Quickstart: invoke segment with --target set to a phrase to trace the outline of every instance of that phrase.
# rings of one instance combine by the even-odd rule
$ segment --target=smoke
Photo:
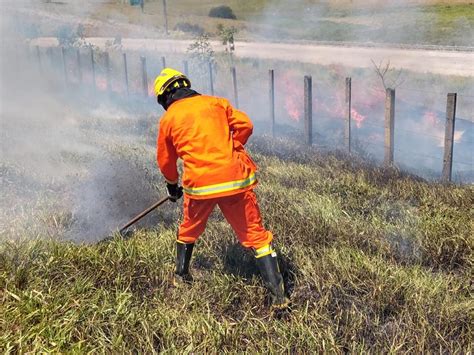
[[[141,81],[140,55],[145,52],[127,51],[130,92],[128,98],[125,90],[122,53],[111,50],[120,48],[120,35],[140,38],[149,34],[140,27],[128,24],[128,17],[121,11],[113,10],[101,2],[70,2],[52,6],[25,1],[9,7],[3,1],[1,21],[1,91],[0,102],[1,192],[0,236],[28,233],[66,237],[78,241],[95,241],[107,235],[154,202],[163,194],[163,182],[156,168],[155,153],[156,123],[162,112],[153,99],[144,97]],[[275,69],[275,91],[277,134],[300,138],[303,125],[303,75],[313,75],[313,127],[316,145],[341,149],[345,110],[344,84],[346,76],[352,76],[353,89],[352,110],[354,144],[381,158],[383,150],[384,89],[372,70],[356,70],[336,65],[318,66],[281,60],[263,61],[250,59],[236,61],[240,108],[249,113],[257,128],[256,133],[269,133],[268,69]],[[459,87],[472,89],[472,80],[446,80],[441,77],[427,79],[404,72],[408,79],[397,90],[396,123],[396,161],[414,168],[424,167],[440,172],[446,98],[444,93],[458,91]],[[299,0],[294,2],[272,2],[256,20],[262,30],[261,35],[280,40],[303,26],[309,35],[331,35],[335,39],[334,26],[338,10],[326,4]],[[105,35],[118,38],[115,44],[109,45],[112,80],[107,83],[104,53],[97,49],[94,63],[96,72],[95,85],[92,81],[90,48],[79,47],[79,57],[83,68],[81,85],[76,48],[65,51],[65,72],[61,50],[29,47],[30,39],[36,36],[64,36],[59,40],[68,40],[80,30],[82,25],[86,35]],[[459,97],[458,122],[455,135],[455,170],[457,161],[469,164],[461,171],[472,171],[473,128],[472,121],[472,101],[467,94]],[[221,56],[214,68],[215,92],[235,102],[227,59]],[[354,16],[347,16],[346,21],[357,21],[352,31],[340,34],[342,40],[370,40],[374,34],[363,32],[362,27],[371,15],[355,7],[348,7]],[[189,63],[192,84],[203,93],[209,93],[208,70],[200,63]],[[177,216],[176,205],[167,204],[141,225],[150,227],[160,223],[173,223]],[[148,81],[161,69],[161,53],[151,52],[147,55]],[[183,55],[166,53],[167,65],[183,69]],[[406,41],[410,36],[410,30],[399,29],[391,42]],[[399,6],[378,5],[372,11],[380,12],[401,11]],[[25,227],[18,231],[18,220],[24,221]],[[416,7],[413,16],[425,16]],[[109,14],[107,21],[99,16],[101,12]],[[394,31],[386,31],[380,26],[380,36]],[[297,24],[288,21],[292,18],[302,19]],[[290,30],[281,34],[275,28]]]
[[[73,55],[67,51],[67,79],[65,83],[60,50],[53,50],[50,57],[45,49],[39,48],[39,57],[35,47],[29,47],[25,35],[32,23],[26,20],[23,29],[19,31],[22,22],[9,15],[13,9],[6,9],[1,18],[1,39],[0,144],[1,151],[0,172],[0,238],[39,236],[61,237],[83,242],[97,241],[111,234],[131,218],[159,199],[164,193],[164,184],[156,167],[155,156],[156,124],[161,111],[154,101],[137,94],[127,100],[120,85],[111,88],[113,93],[101,90],[100,85],[93,91],[89,70],[84,70],[83,85],[79,84]],[[176,219],[176,205],[168,204],[138,225],[152,227],[160,223],[173,223]],[[102,80],[101,63],[102,58],[98,56],[96,85]],[[23,5],[33,11],[33,3],[22,2],[19,6],[21,12]],[[79,11],[81,16],[88,16],[93,7]],[[80,53],[84,62],[88,51]]]
[[[364,0],[319,1],[314,0],[295,0],[290,2],[282,1],[267,2],[262,13],[253,18],[259,29],[254,36],[274,41],[291,40],[296,37],[307,40],[356,42],[360,43],[425,44],[432,44],[466,46],[472,46],[472,40],[474,33],[474,29],[468,17],[451,16],[450,7],[447,3],[440,5],[433,1],[423,0],[399,0],[395,1],[377,0],[370,1]],[[450,1],[454,5],[458,3],[467,3],[462,1]]]

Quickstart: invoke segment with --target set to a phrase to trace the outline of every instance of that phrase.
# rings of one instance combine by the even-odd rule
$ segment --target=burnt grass
[[[239,246],[232,231],[219,212],[213,214],[206,231],[196,246],[192,267],[196,282],[189,286],[173,287],[172,282],[176,225],[170,224],[136,230],[127,240],[117,237],[104,243],[80,244],[47,238],[4,239],[0,245],[0,348],[8,353],[43,352],[111,352],[115,353],[194,352],[198,353],[237,352],[292,352],[301,353],[324,352],[411,352],[471,353],[473,349],[474,299],[472,294],[474,189],[472,185],[458,186],[428,182],[393,168],[379,168],[356,156],[349,156],[341,152],[323,153],[281,140],[275,142],[260,136],[248,146],[260,168],[257,192],[265,225],[274,232],[282,270],[292,303],[292,310],[282,315],[269,312],[267,295],[258,276],[252,254]]]

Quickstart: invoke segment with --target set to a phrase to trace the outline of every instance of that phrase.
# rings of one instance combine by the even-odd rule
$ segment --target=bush
[[[69,47],[67,46],[72,46],[77,39],[77,34],[73,27],[69,25],[64,25],[60,27],[59,27],[56,32],[56,36],[58,40],[60,46]]]
[[[175,31],[180,31],[188,33],[192,33],[197,35],[201,35],[204,34],[204,29],[200,26],[196,24],[192,24],[185,22],[179,22],[174,28]]]
[[[236,17],[233,11],[230,7],[225,5],[222,5],[217,7],[211,8],[211,9],[209,13],[209,17],[223,18],[228,19],[236,19]]]

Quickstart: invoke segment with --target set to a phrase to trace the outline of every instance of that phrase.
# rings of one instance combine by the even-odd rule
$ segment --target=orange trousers
[[[245,247],[258,249],[268,244],[272,241],[273,237],[272,233],[266,230],[263,226],[260,212],[255,194],[252,189],[238,194],[229,196],[207,199],[191,199],[185,195],[184,200],[183,212],[184,216],[178,232],[178,240],[184,243],[194,243],[204,231],[210,214],[216,205],[218,205],[224,216],[235,232],[241,244]]]

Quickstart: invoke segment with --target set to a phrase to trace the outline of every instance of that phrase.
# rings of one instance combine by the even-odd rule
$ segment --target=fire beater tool
[[[119,234],[124,237],[124,232],[131,226],[151,212],[164,203],[169,200],[169,196],[166,196],[136,216],[128,222],[121,228],[120,227]]]

